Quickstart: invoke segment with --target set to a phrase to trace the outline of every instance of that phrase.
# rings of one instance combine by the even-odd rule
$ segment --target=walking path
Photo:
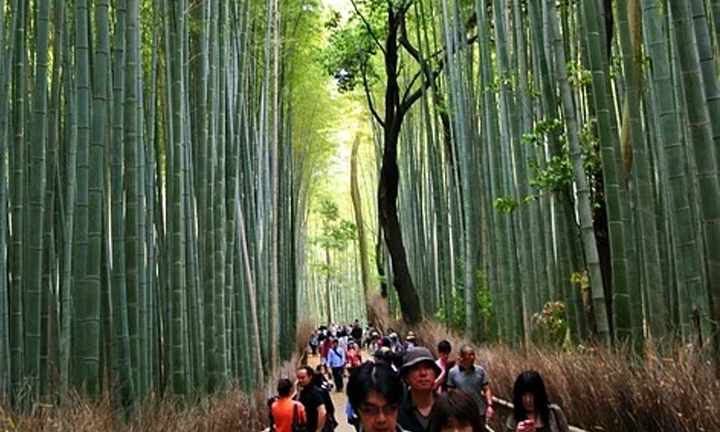
[[[335,430],[335,432],[355,432],[354,427],[347,422],[347,418],[345,414],[345,409],[347,402],[347,396],[345,392],[339,392],[334,390],[330,393],[335,407],[335,417],[339,424]],[[308,354],[307,360],[308,364],[314,368],[319,364],[319,356],[317,355]],[[370,354],[367,351],[363,350],[362,355],[365,360]],[[347,376],[344,381],[347,382]]]

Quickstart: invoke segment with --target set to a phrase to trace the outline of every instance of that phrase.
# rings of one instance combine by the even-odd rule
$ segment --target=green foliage
[[[563,124],[560,119],[547,119],[542,121],[537,122],[532,133],[525,133],[522,137],[522,143],[525,144],[542,145],[544,141],[543,139],[549,134],[562,132]]]
[[[530,169],[533,174],[529,180],[530,185],[542,191],[549,191],[553,193],[571,193],[573,181],[573,169],[566,146],[563,146],[562,154],[551,157],[542,170],[534,160],[530,164]],[[595,184],[594,179],[602,170],[599,148],[599,143],[595,134],[596,119],[590,119],[583,124],[580,136],[584,170],[588,178],[589,184]],[[540,145],[544,136],[551,133],[557,133],[564,127],[560,119],[550,119],[537,123],[534,132],[523,135],[523,143],[528,144]]]
[[[582,148],[585,172],[591,177],[596,173],[600,172],[602,168],[599,142],[596,136],[595,131],[597,123],[597,119],[591,118],[584,124],[582,129],[580,132],[580,143]]]
[[[565,318],[565,306],[563,302],[559,301],[546,303],[542,311],[532,315],[531,319],[535,332],[535,336],[542,344],[558,346],[562,345],[568,330],[568,324]]]
[[[511,213],[517,209],[520,205],[518,201],[513,198],[509,197],[499,197],[501,198],[496,198],[493,204],[494,208],[499,211],[503,213]]]
[[[529,180],[530,185],[542,190],[546,190],[555,193],[566,193],[570,191],[573,183],[573,175],[572,164],[567,153],[560,156],[553,156],[546,164],[545,169],[540,169],[537,164],[533,164],[530,169],[535,173]]]
[[[343,219],[339,219],[339,209],[336,203],[330,200],[326,199],[322,200],[317,211],[320,214],[322,222],[322,234],[312,240],[324,249],[343,250],[347,248],[349,242],[355,239],[357,234],[357,230],[356,226],[353,222]]]
[[[456,284],[456,289],[451,300],[450,327],[452,330],[460,333],[465,331],[466,325],[466,306],[467,302],[465,296],[464,279],[459,278]],[[476,311],[476,315],[479,319],[486,318],[491,316],[493,306],[490,292],[485,285],[485,274],[480,270],[476,269],[474,276],[477,305]],[[443,322],[447,321],[448,312],[443,304],[436,311],[434,316],[437,320]],[[458,273],[462,274],[464,265],[461,261],[458,265],[460,268]]]
[[[592,75],[590,71],[586,69],[580,61],[569,61],[566,66],[568,77],[568,81],[572,88],[578,90],[582,89],[587,88],[591,85],[592,81]]]
[[[320,56],[324,71],[335,79],[340,92],[352,91],[362,80],[363,70],[370,81],[374,81],[377,77],[371,59],[377,52],[379,48],[378,41],[382,39],[384,31],[385,22],[381,7],[381,2],[366,2],[358,1],[359,6],[366,3],[367,7],[361,8],[362,16],[355,12],[343,26],[339,14],[333,12],[324,25],[331,31],[328,45],[322,52]]]

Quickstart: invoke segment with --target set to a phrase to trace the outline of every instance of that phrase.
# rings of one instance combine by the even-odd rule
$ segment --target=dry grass
[[[516,377],[522,370],[531,369],[539,371],[545,380],[551,400],[559,404],[567,415],[572,425],[591,431],[661,431],[665,432],[720,431],[720,387],[714,376],[712,365],[702,354],[688,356],[683,348],[675,355],[664,358],[651,357],[651,360],[632,360],[630,355],[602,349],[586,349],[581,352],[565,352],[535,348],[526,354],[503,347],[476,348],[477,362],[485,366],[491,378],[493,394],[510,401],[512,387]],[[452,343],[454,356],[465,340],[450,333],[441,325],[434,323],[424,323],[413,328],[420,344],[429,348],[436,354],[437,342],[446,338]],[[509,412],[500,410],[493,429],[502,431]],[[400,323],[395,323],[395,328],[401,328],[403,333],[410,329]]]
[[[596,349],[573,353],[535,349],[526,354],[502,347],[485,347],[476,350],[479,363],[485,365],[490,374],[494,394],[508,400],[513,382],[519,372],[526,369],[537,369],[545,378],[551,399],[562,406],[572,425],[592,431],[661,431],[665,432],[720,431],[720,391],[709,362],[698,356],[687,356],[685,350],[667,358],[630,362],[627,355]],[[106,400],[93,404],[77,401],[64,408],[42,405],[37,407],[33,416],[24,418],[4,412],[0,405],[0,431],[55,432],[73,431],[168,432],[259,432],[267,426],[266,399],[279,376],[293,377],[302,357],[298,355],[281,367],[258,393],[248,396],[235,389],[201,400],[191,406],[176,404],[166,400],[151,403],[128,421],[122,412],[115,410]],[[425,323],[412,329],[416,333],[418,343],[435,351],[438,342],[444,338],[452,341],[454,353],[466,341],[450,333],[441,324]],[[504,430],[503,423],[509,412],[500,410],[494,426],[497,431]],[[384,321],[383,326],[398,329],[403,335],[410,329],[401,323]],[[299,324],[297,333],[305,338],[313,324],[308,322]]]
[[[81,432],[116,431],[139,432],[195,432],[199,431],[218,432],[257,432],[267,427],[266,393],[260,392],[253,396],[246,395],[235,389],[202,400],[191,406],[182,407],[168,400],[151,403],[129,421],[125,421],[125,413],[112,409],[108,403],[90,404],[77,401],[64,408],[46,406],[36,411],[34,416],[25,418],[6,414],[0,418],[0,431],[40,432],[63,432],[68,431]]]

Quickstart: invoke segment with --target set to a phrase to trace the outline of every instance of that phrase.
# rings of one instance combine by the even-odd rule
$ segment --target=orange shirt
[[[302,424],[307,422],[304,406],[301,403],[294,401],[289,397],[280,398],[271,404],[271,414],[273,418],[274,432],[292,432],[292,427],[294,411],[294,407],[297,406],[298,422]]]

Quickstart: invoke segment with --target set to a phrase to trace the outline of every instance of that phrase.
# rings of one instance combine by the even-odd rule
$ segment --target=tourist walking
[[[343,348],[338,346],[338,342],[334,341],[332,348],[329,350],[327,358],[327,364],[331,369],[335,385],[336,391],[341,392],[343,391],[343,376],[346,363],[346,355]]]
[[[449,356],[452,350],[450,342],[446,340],[443,340],[437,344],[437,348],[439,356],[436,362],[441,371],[440,375],[436,379],[434,386],[435,390],[439,395],[447,391],[447,372],[451,367],[449,363]]]
[[[348,348],[346,352],[346,359],[347,369],[349,373],[353,373],[351,372],[362,363],[362,356],[360,351],[356,343],[351,340],[348,344]]]
[[[448,373],[448,378],[447,383],[448,389],[455,389],[464,391],[472,396],[477,404],[484,428],[486,422],[493,419],[494,415],[494,411],[492,403],[492,393],[489,385],[490,381],[486,372],[482,366],[475,364],[475,352],[472,346],[465,344],[460,349],[460,354],[458,362]]]
[[[278,380],[276,389],[278,396],[271,401],[270,408],[270,432],[293,432],[294,423],[299,425],[303,425],[307,423],[305,408],[301,403],[291,399],[293,384],[288,378]]]
[[[426,347],[411,347],[405,352],[400,373],[408,388],[398,414],[398,424],[408,431],[413,432],[428,432],[429,420],[435,397],[434,385],[436,377],[440,374],[440,368],[436,365],[434,357]]]
[[[314,375],[312,367],[306,365],[300,367],[296,372],[297,383],[300,390],[298,395],[298,399],[305,409],[307,421],[307,432],[319,432],[324,429],[326,421],[326,409],[322,395],[319,389],[314,385],[313,380]]]
[[[537,371],[524,371],[517,378],[513,387],[513,397],[514,411],[507,421],[507,430],[517,432],[569,432],[569,427],[565,415],[558,405],[549,403],[544,381]]]

